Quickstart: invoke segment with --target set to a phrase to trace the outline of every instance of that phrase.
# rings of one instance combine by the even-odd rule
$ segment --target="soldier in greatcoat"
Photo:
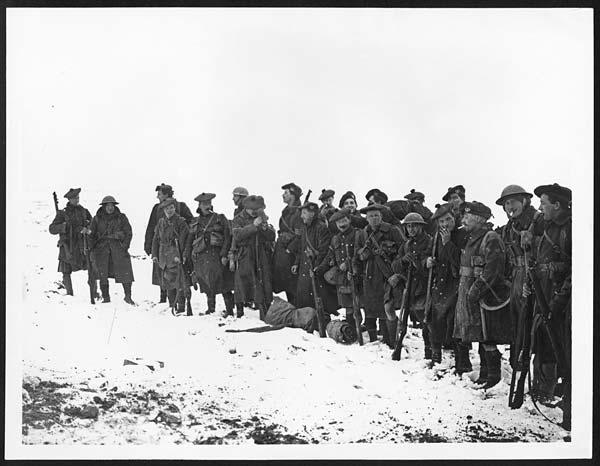
[[[162,183],[155,188],[157,198],[159,202],[153,206],[146,230],[145,234],[144,249],[147,255],[152,255],[152,244],[156,227],[158,220],[164,216],[163,209],[160,204],[167,199],[172,199],[174,195],[172,186]],[[186,221],[189,225],[193,218],[193,215],[188,206],[183,202],[176,201],[175,208],[175,212]],[[156,263],[153,263],[152,276],[152,284],[160,287],[161,279],[161,273]],[[167,290],[161,287],[159,303],[164,303],[167,299]],[[191,296],[191,291],[188,289],[185,296]],[[188,310],[192,310],[188,298]]]
[[[244,211],[243,201],[249,194],[248,190],[245,187],[239,186],[232,190],[232,200],[235,206],[232,219],[236,217]],[[235,263],[236,247],[234,239],[232,238],[228,255],[229,264],[228,266],[231,273],[235,273]],[[237,302],[234,297],[237,318],[243,316],[244,312],[244,303]],[[252,303],[247,303],[250,308]],[[230,222],[230,231],[231,229],[231,220]]]
[[[460,278],[455,320],[454,337],[460,339],[463,343],[478,342],[480,347],[481,371],[477,383],[483,383],[486,389],[496,385],[501,379],[501,354],[497,348],[497,344],[511,344],[513,335],[513,323],[508,304],[510,296],[510,289],[505,279],[505,255],[504,244],[498,234],[490,228],[487,222],[491,215],[491,210],[484,204],[475,201],[465,202],[462,222],[467,234],[466,243],[461,255]]]
[[[386,193],[377,188],[372,188],[374,189],[369,190],[365,196],[369,205],[376,203],[377,204],[382,206],[381,209],[382,219],[383,221],[399,228],[401,224],[400,220],[396,217],[392,211],[386,204],[388,201],[388,197]]]
[[[469,357],[470,345],[455,341],[452,336],[454,327],[455,311],[459,282],[460,259],[461,251],[465,243],[466,231],[458,226],[452,213],[452,204],[437,205],[432,219],[437,225],[434,235],[435,254],[427,258],[427,269],[433,269],[431,292],[431,309],[428,321],[432,351],[432,363],[441,363],[443,345],[451,343],[454,347],[455,365],[455,370],[458,375],[472,371],[472,367]]]
[[[97,278],[99,279],[103,302],[110,302],[108,278],[114,278],[116,283],[122,283],[125,295],[124,301],[129,304],[134,305],[131,295],[132,289],[132,284],[134,280],[131,259],[128,251],[132,237],[132,228],[125,214],[121,212],[117,206],[118,203],[113,196],[105,196],[100,203],[100,207],[92,220],[90,228],[90,244],[91,258]]]
[[[282,211],[279,221],[279,228],[273,258],[273,292],[278,293],[285,291],[288,302],[296,306],[297,275],[292,274],[291,270],[296,261],[298,242],[303,225],[300,215],[300,196],[303,194],[301,188],[294,183],[288,183],[282,186],[283,193],[282,198],[286,206]]]
[[[357,202],[355,194],[351,191],[347,191],[340,199],[339,204],[339,209],[349,209],[350,214],[351,225],[356,228],[361,229],[367,226],[368,222],[360,213],[357,209]]]
[[[543,222],[536,223],[533,230],[533,240],[526,234],[525,243],[532,244],[535,258],[535,274],[548,307],[546,310],[540,300],[536,299],[534,311],[534,321],[532,330],[534,359],[533,386],[532,396],[543,403],[552,399],[554,395],[562,395],[563,419],[562,425],[570,431],[571,423],[571,288],[572,274],[572,217],[571,204],[572,194],[570,189],[555,183],[550,185],[537,186],[533,193],[540,198],[540,210],[543,215]],[[554,338],[556,354],[548,337],[541,324],[541,315],[548,317],[549,328]],[[562,378],[562,393],[558,392],[557,379]]]
[[[192,221],[183,256],[185,261],[191,261],[193,269],[192,277],[199,286],[200,292],[206,294],[208,307],[206,314],[214,313],[216,305],[216,294],[222,294],[225,305],[225,311],[223,316],[233,315],[234,299],[232,291],[234,286],[233,279],[233,274],[228,267],[228,255],[230,248],[231,238],[230,223],[224,215],[213,212],[212,200],[217,196],[212,193],[201,193],[195,199],[199,204],[197,211],[199,215]]]
[[[232,220],[232,229],[233,239],[236,243],[235,270],[235,299],[238,304],[253,301],[258,308],[261,321],[265,318],[267,310],[273,300],[272,283],[272,273],[271,262],[273,251],[273,244],[275,240],[275,230],[268,222],[268,218],[264,212],[265,206],[263,196],[251,195],[244,199],[244,211]]]
[[[404,282],[408,279],[409,268],[411,272],[410,285],[408,289],[408,295],[407,308],[413,321],[416,326],[422,327],[422,335],[424,343],[425,359],[431,359],[431,349],[428,326],[423,325],[428,272],[426,266],[426,259],[430,255],[432,246],[432,238],[424,230],[426,223],[418,213],[408,213],[401,224],[406,230],[408,238],[400,247],[392,264],[394,274],[390,280],[392,286],[394,287],[401,281],[401,277],[405,277]]]
[[[152,259],[159,269],[160,289],[165,289],[170,307],[180,314],[186,311],[186,294],[189,289],[188,281],[184,278],[187,274],[183,267],[183,253],[189,231],[189,226],[183,217],[176,213],[177,200],[168,197],[161,203],[160,208],[165,214],[158,219],[152,243]]]
[[[86,255],[84,248],[84,235],[89,235],[90,231],[89,227],[92,217],[89,211],[79,204],[79,195],[82,188],[71,188],[64,196],[68,201],[64,209],[58,210],[54,219],[49,227],[49,232],[54,235],[59,235],[58,248],[59,246],[59,259],[58,271],[62,273],[63,282],[67,295],[73,295],[73,290],[71,277],[71,273],[80,270],[87,270]]]
[[[402,242],[402,238],[398,229],[382,220],[382,206],[376,202],[361,209],[361,213],[366,214],[368,225],[358,232],[355,247],[354,263],[355,270],[359,271],[362,278],[363,301],[365,314],[365,325],[371,342],[377,340],[376,324],[378,319],[384,342],[393,348],[395,335],[394,328],[388,328],[388,319],[395,328],[397,319],[392,320],[386,315],[385,302],[393,299],[392,285],[387,281],[394,273],[392,269],[392,262]]]
[[[301,206],[301,216],[303,223],[295,264],[292,268],[292,272],[298,275],[296,298],[296,307],[315,307],[315,300],[313,291],[311,274],[314,274],[318,294],[322,301],[327,319],[330,314],[337,313],[338,305],[335,286],[327,283],[322,275],[314,273],[321,271],[318,267],[324,259],[328,252],[331,239],[331,233],[324,223],[319,217],[318,213],[319,209],[317,204],[313,202],[307,202]]]

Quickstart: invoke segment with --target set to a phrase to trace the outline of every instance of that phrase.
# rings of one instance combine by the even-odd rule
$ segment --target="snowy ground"
[[[132,248],[134,275],[133,297],[138,305],[132,308],[123,302],[123,289],[111,281],[112,303],[88,304],[85,272],[73,274],[75,297],[66,296],[58,283],[56,238],[47,233],[53,209],[45,203],[34,204],[25,225],[28,230],[23,291],[23,444],[123,445],[128,444],[190,444],[454,442],[518,441],[525,442],[562,442],[570,439],[563,430],[541,418],[528,398],[520,410],[510,410],[507,406],[509,376],[507,361],[503,360],[503,382],[489,391],[477,390],[471,380],[477,377],[478,359],[475,349],[470,353],[475,370],[459,379],[449,367],[451,353],[445,354],[441,369],[429,369],[422,357],[423,349],[419,330],[411,329],[405,340],[409,350],[398,363],[390,360],[390,350],[381,342],[344,346],[294,328],[260,334],[224,332],[228,329],[248,328],[261,325],[256,311],[247,309],[243,319],[198,315],[206,309],[203,295],[193,294],[194,317],[172,317],[165,304],[156,304],[159,290],[150,284],[151,262],[141,251],[140,231]],[[547,415],[559,421],[561,411],[545,409]],[[124,361],[142,358],[144,364],[124,365]],[[220,296],[217,300],[217,315],[223,306]]]

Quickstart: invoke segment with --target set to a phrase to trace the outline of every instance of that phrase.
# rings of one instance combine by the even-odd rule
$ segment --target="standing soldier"
[[[152,245],[156,226],[160,218],[164,216],[163,209],[160,204],[167,199],[173,199],[174,192],[171,186],[163,183],[155,188],[159,202],[153,206],[147,227],[145,235],[144,249],[147,255],[152,255]],[[193,215],[187,205],[183,202],[175,202],[175,212],[185,220],[188,224],[193,220]],[[161,272],[157,264],[154,261],[152,273],[152,284],[160,287],[161,279]],[[160,303],[166,302],[167,298],[167,289],[160,288]],[[188,310],[192,311],[188,301]],[[191,294],[189,288],[187,294]]]
[[[338,209],[333,206],[333,202],[335,191],[330,189],[322,189],[321,196],[320,194],[319,199],[322,203],[319,209],[319,215],[329,229],[335,232],[332,228],[329,223],[330,218]]]
[[[311,272],[319,272],[318,266],[323,262],[328,251],[331,238],[331,234],[324,222],[318,216],[319,206],[313,202],[307,202],[301,206],[301,218],[304,224],[301,233],[296,261],[291,272],[298,275],[296,298],[296,307],[315,307],[315,299],[312,284]],[[336,313],[338,306],[335,287],[325,281],[322,275],[314,275],[319,296],[322,300],[324,309],[327,314]],[[326,320],[330,316],[326,315]]]
[[[126,216],[115,206],[119,203],[110,195],[103,198],[99,208],[91,223],[90,244],[95,271],[100,282],[103,302],[110,302],[108,278],[114,278],[116,283],[122,283],[125,295],[124,301],[129,304],[134,305],[131,295],[132,284],[134,280],[130,255],[128,251],[132,237],[132,228]]]
[[[250,194],[247,189],[243,187],[236,187],[232,193],[233,197],[232,199],[235,206],[235,211],[234,209],[233,217],[235,217],[239,214],[244,210],[243,203],[244,199]]]
[[[200,285],[200,292],[207,294],[208,314],[215,313],[216,295],[222,293],[225,305],[225,310],[223,317],[233,314],[234,302],[233,291],[233,276],[228,267],[228,256],[231,240],[230,224],[224,215],[213,212],[211,200],[217,196],[212,193],[202,193],[194,199],[200,204],[197,210],[198,216],[192,222],[186,244],[183,260],[191,262],[193,268],[195,280]]]
[[[484,384],[484,389],[491,388],[501,380],[501,354],[495,345],[510,343],[513,335],[512,321],[508,305],[511,290],[505,280],[505,257],[504,244],[498,234],[491,230],[487,221],[491,216],[491,209],[480,202],[465,202],[462,222],[467,233],[466,243],[461,255],[460,278],[455,320],[454,337],[460,339],[463,343],[479,342],[479,353],[481,361],[480,374],[476,384]]]
[[[426,231],[429,233],[433,233],[437,226],[435,221],[431,221],[432,213],[429,208],[424,205],[425,199],[425,195],[421,192],[415,190],[417,189],[411,189],[409,193],[403,197],[408,200],[411,206],[411,211],[418,213],[421,215],[427,224]]]
[[[350,211],[347,209],[342,209],[334,213],[330,218],[330,222],[335,224],[338,232],[332,237],[327,255],[321,262],[315,274],[319,276],[326,274],[333,274],[332,281],[336,283],[337,297],[337,301],[339,306],[346,309],[346,321],[354,328],[356,328],[353,304],[353,295],[351,285],[348,274],[350,273],[354,255],[355,241],[356,234],[358,230],[350,224]]]
[[[164,215],[160,216],[157,223],[152,243],[152,260],[158,267],[159,286],[166,291],[170,307],[180,313],[185,312],[186,289],[190,291],[183,275],[186,275],[183,269],[182,258],[183,249],[186,243],[189,232],[189,228],[184,218],[176,213],[177,201],[171,197],[161,202],[160,208]]]
[[[535,332],[533,396],[542,402],[552,398],[556,392],[558,377],[562,378],[564,395],[563,403],[563,427],[570,430],[571,418],[571,285],[572,263],[572,236],[571,189],[556,184],[539,186],[533,191],[540,199],[540,209],[543,214],[544,223],[536,223],[534,231],[535,239],[535,255],[536,263],[535,274],[548,307],[544,310],[540,299],[536,299],[534,323],[532,332]],[[545,315],[558,352],[555,354],[548,336],[540,325],[540,315]]]
[[[263,196],[250,195],[244,199],[244,211],[232,220],[233,239],[236,243],[235,298],[237,304],[252,301],[258,306],[260,319],[264,320],[267,310],[273,300],[272,285],[272,271],[271,267],[272,245],[275,239],[275,231],[272,225],[267,223],[268,219],[264,212],[265,206]]]
[[[409,299],[407,303],[407,310],[410,314],[411,318],[416,325],[422,328],[422,335],[424,343],[424,359],[432,359],[428,325],[422,326],[424,315],[428,273],[426,266],[426,260],[431,251],[432,245],[432,238],[424,230],[426,223],[419,213],[408,213],[401,224],[406,228],[408,238],[400,247],[392,266],[394,273],[390,283],[394,288],[402,276],[408,277],[409,267],[412,271],[408,292]]]
[[[465,189],[462,185],[458,185],[453,187],[449,187],[447,192],[442,198],[443,201],[451,203],[453,207],[452,211],[457,225],[461,225],[462,218],[464,205],[465,201]]]
[[[527,279],[527,273],[525,259],[525,251],[521,243],[522,233],[534,228],[533,224],[537,219],[541,220],[541,215],[531,204],[532,194],[525,191],[520,185],[508,185],[502,192],[496,204],[502,206],[509,219],[508,223],[500,228],[500,234],[505,246],[507,254],[507,275],[511,282],[510,309],[514,325],[513,345],[511,345],[511,365],[514,369],[518,355],[520,335],[530,331],[517,325],[522,322],[522,315],[526,312],[526,308],[532,305],[532,297],[524,297],[523,292]]]
[[[347,191],[340,199],[339,204],[339,209],[348,209],[350,213],[350,217],[351,225],[356,228],[361,229],[367,226],[368,222],[366,220],[357,210],[357,203],[355,194],[351,191]]]
[[[398,229],[382,220],[382,210],[385,206],[375,203],[361,209],[361,213],[366,213],[368,225],[357,233],[355,248],[355,269],[363,278],[362,287],[364,300],[365,324],[371,342],[376,341],[377,337],[376,323],[378,318],[384,342],[393,349],[397,322],[395,312],[393,321],[385,313],[385,302],[393,299],[392,284],[387,281],[393,276],[392,262],[402,242],[402,238]],[[393,328],[388,328],[388,320]]]
[[[433,268],[433,280],[431,290],[431,306],[430,315],[425,317],[428,322],[432,351],[432,363],[441,363],[443,345],[452,341],[458,288],[461,250],[464,246],[466,233],[464,229],[458,229],[452,211],[452,204],[447,203],[442,205],[438,204],[432,218],[437,225],[434,239],[436,243],[434,256],[427,257],[427,269]],[[458,375],[472,371],[472,367],[469,357],[469,345],[461,342],[454,342],[455,370]]]
[[[273,268],[274,272],[273,281],[273,290],[276,294],[285,290],[288,302],[295,305],[296,297],[297,279],[297,275],[292,274],[291,269],[296,261],[296,250],[303,225],[300,216],[300,196],[303,194],[301,188],[294,183],[289,183],[282,186],[283,192],[282,198],[286,206],[283,210],[279,222],[279,229],[273,259]]]
[[[80,270],[87,270],[86,257],[86,251],[84,251],[84,235],[89,235],[90,231],[88,227],[92,219],[90,212],[79,204],[79,194],[82,188],[71,188],[64,196],[68,201],[64,209],[60,210],[57,209],[56,215],[49,227],[50,233],[54,235],[59,234],[59,254],[58,258],[59,262],[58,271],[62,273],[63,282],[67,295],[73,295],[73,290],[71,277],[71,273]]]
[[[243,202],[244,200],[249,194],[248,190],[244,187],[235,187],[232,193],[233,197],[232,198],[235,208],[233,214],[233,218],[234,218],[244,211]],[[235,262],[234,258],[236,254],[236,248],[233,236],[230,245],[230,249],[228,253],[229,265],[229,269],[231,273],[235,273]],[[244,303],[239,303],[234,299],[236,302],[236,313],[237,317],[242,317],[244,312]],[[231,230],[231,221],[230,223],[230,232]]]

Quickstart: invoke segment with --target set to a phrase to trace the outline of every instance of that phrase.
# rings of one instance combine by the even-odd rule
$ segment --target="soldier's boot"
[[[243,317],[244,313],[244,308],[243,303],[235,303],[236,311],[236,317],[239,318]]]
[[[566,380],[565,384],[564,397],[563,395],[562,404],[563,416],[562,421],[560,424],[563,428],[569,431],[571,430],[571,389],[570,382]]]
[[[160,290],[160,296],[159,303],[166,303],[167,301],[167,290],[162,288]]]
[[[225,310],[223,313],[223,317],[232,316],[233,316],[234,302],[234,298],[233,293],[229,291],[222,294],[225,305]]]
[[[393,346],[391,346],[390,336],[388,330],[386,319],[380,319],[382,318],[378,319],[379,323],[379,328],[381,329],[382,335],[382,342],[386,344],[389,347],[393,348]]]
[[[207,294],[207,306],[208,308],[205,314],[211,314],[215,312],[216,302],[216,296],[213,294]]]
[[[173,288],[174,289],[168,289],[167,292],[168,303],[170,308],[174,308],[176,305],[177,290]]]
[[[124,300],[127,303],[131,305],[135,305],[135,303],[132,299],[131,295],[132,291],[132,283],[130,282],[128,283],[124,283],[122,284],[124,291],[125,295]]]
[[[535,372],[533,396],[542,404],[547,404],[553,402],[554,393],[557,382],[557,367],[556,363],[551,362],[549,363],[541,363]]]
[[[479,385],[483,385],[487,382],[488,374],[488,366],[487,362],[486,353],[483,347],[483,344],[479,343],[479,348],[478,352],[480,360],[480,369],[478,379],[474,383]]]
[[[101,290],[103,303],[110,303],[109,286],[108,282],[106,283],[100,283],[100,288]]]
[[[389,344],[390,348],[393,349],[395,348],[397,333],[398,319],[394,319],[396,320],[386,320],[386,324],[387,326],[390,343]]]
[[[72,285],[71,274],[69,273],[63,273],[63,284],[65,288],[67,296],[68,295],[73,296],[73,289]]]
[[[434,364],[440,364],[442,360],[442,349],[441,345],[432,345],[431,350],[431,363]]]
[[[371,317],[367,317],[366,319],[365,317],[365,324],[368,334],[370,342],[374,342],[377,341],[376,319]]]
[[[427,361],[432,359],[432,350],[430,341],[430,337],[428,327],[427,325],[423,326],[422,327],[422,335],[424,343],[424,357]]]
[[[180,292],[178,297],[177,300],[177,312],[178,314],[182,314],[186,312],[186,298],[183,292]]]
[[[193,313],[191,303],[191,298],[187,297],[189,298],[186,298],[186,315],[189,316],[193,316]]]
[[[483,388],[487,389],[491,388],[499,383],[501,379],[501,352],[496,349],[490,351],[485,351],[485,355],[487,362],[487,379],[485,384]]]
[[[464,373],[470,372],[473,370],[472,365],[470,360],[469,349],[469,345],[457,341],[455,348],[455,368],[456,374],[460,376]]]
[[[267,308],[266,310],[266,305],[263,303],[262,303],[257,304],[257,305],[259,312],[259,317],[261,321],[264,321],[266,316]]]

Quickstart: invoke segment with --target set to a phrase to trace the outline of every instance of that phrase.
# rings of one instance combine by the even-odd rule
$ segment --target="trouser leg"
[[[222,294],[225,306],[225,310],[223,314],[224,317],[229,316],[233,316],[234,300],[233,292],[229,291]]]
[[[163,288],[160,288],[160,296],[159,303],[166,303],[167,301],[167,290]]]
[[[73,296],[73,289],[72,285],[71,274],[69,273],[63,273],[63,284],[65,288],[67,295],[69,295]]]
[[[429,329],[428,325],[423,325],[422,328],[422,335],[424,343],[424,355],[425,359],[432,359],[432,351],[430,341]]]
[[[210,314],[215,312],[216,304],[216,296],[213,294],[207,294],[206,297],[208,310],[207,308],[206,314]]]
[[[501,379],[501,354],[495,345],[484,344],[483,347],[484,347],[485,355],[487,366],[487,377],[484,389],[490,388],[496,385]]]
[[[102,295],[103,302],[106,303],[110,302],[109,287],[109,283],[107,279],[105,280],[100,280],[100,287]]]
[[[367,330],[369,336],[370,342],[378,341],[377,340],[377,332],[376,323],[377,319],[374,317],[366,317],[365,320],[365,326]]]
[[[170,307],[175,307],[176,303],[175,304],[177,293],[177,289],[174,288],[166,290],[167,294],[168,302]]]
[[[131,295],[132,291],[132,282],[128,282],[130,283],[124,283],[122,284],[124,291],[125,297],[124,299],[126,303],[133,305],[135,304],[133,300]]]

